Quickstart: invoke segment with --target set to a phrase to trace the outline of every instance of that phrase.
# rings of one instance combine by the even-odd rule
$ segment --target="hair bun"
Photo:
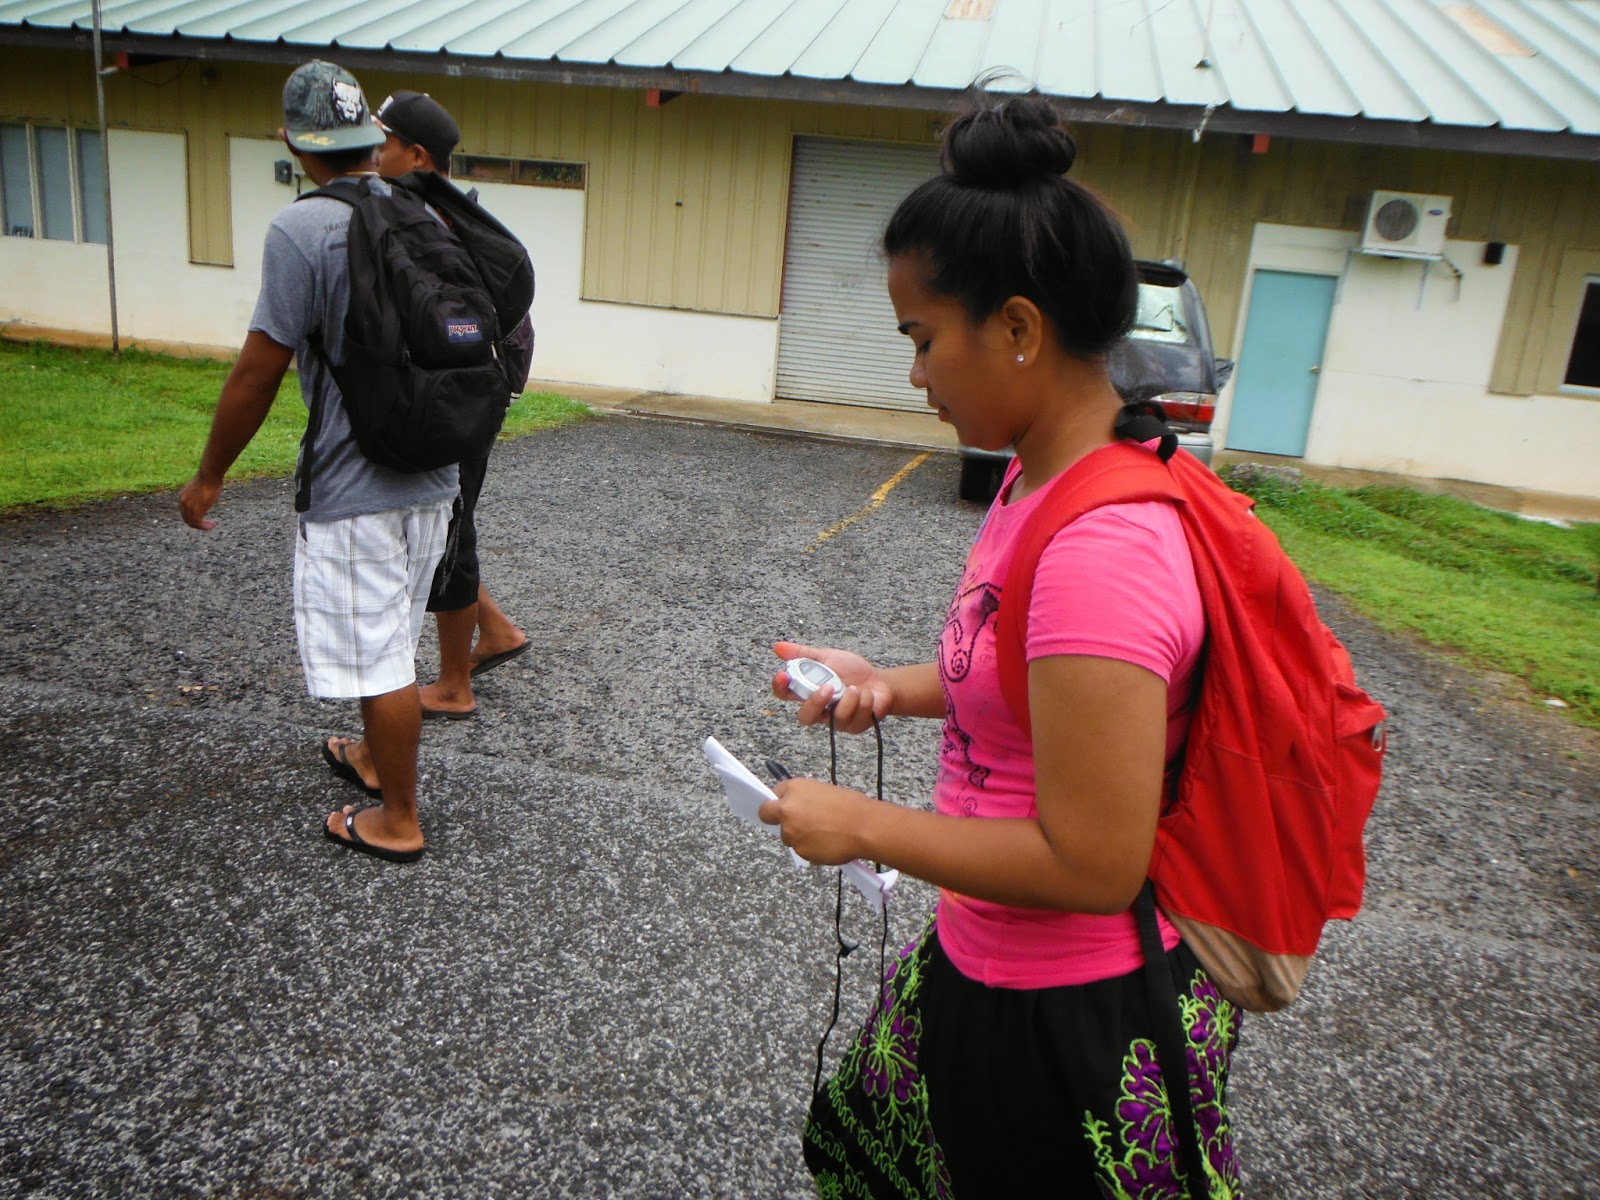
[[[978,91],[976,107],[957,118],[946,131],[940,158],[944,170],[955,182],[972,187],[1011,188],[1049,178],[1058,178],[1068,172],[1076,159],[1076,143],[1057,110],[1045,99],[1035,96],[1014,96],[996,101],[987,92]]]

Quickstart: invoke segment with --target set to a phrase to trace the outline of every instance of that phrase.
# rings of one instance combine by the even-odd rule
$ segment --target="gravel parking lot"
[[[827,734],[797,729],[767,692],[775,638],[852,645],[885,662],[928,658],[981,511],[956,501],[956,459],[891,446],[830,442],[613,416],[521,440],[497,451],[480,513],[486,580],[537,650],[480,680],[478,717],[425,727],[421,787],[430,854],[411,868],[377,863],[320,841],[323,814],[357,797],[322,765],[319,739],[357,728],[356,707],[306,698],[295,652],[289,591],[293,488],[282,480],[230,486],[208,536],[183,527],[171,494],[1,521],[0,778],[0,1197],[801,1197],[812,1193],[797,1148],[816,1044],[833,997],[830,873],[794,871],[768,836],[732,821],[698,746],[709,733],[749,762],[771,755],[808,774],[828,770]],[[1324,610],[1393,719],[1391,765],[1371,830],[1369,904],[1358,922],[1331,931],[1302,1004],[1248,1024],[1235,1075],[1235,1109],[1249,1194],[1255,1197],[1600,1197],[1600,868],[1594,849],[1600,789],[1597,743],[1350,615],[1329,598]],[[886,785],[891,798],[922,804],[932,783],[937,728],[903,721],[887,727]],[[875,922],[847,895],[846,931],[867,946],[847,960],[839,1047],[865,1012],[877,963]],[[910,937],[932,906],[931,889],[910,884],[894,905],[891,942]],[[840,743],[841,780],[871,787],[871,739]]]

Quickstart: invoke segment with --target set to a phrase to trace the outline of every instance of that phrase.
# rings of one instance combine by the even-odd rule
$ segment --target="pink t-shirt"
[[[1176,510],[1164,501],[1098,507],[1063,529],[1040,557],[1027,625],[1027,656],[1086,655],[1128,661],[1156,673],[1169,684],[1167,754],[1169,767],[1183,745],[1206,627],[1189,551]],[[1001,693],[996,657],[995,617],[1018,535],[1045,492],[1041,490],[1012,505],[1006,502],[1019,469],[1014,465],[971,550],[941,638],[939,664],[947,708],[934,806],[940,813],[969,817],[1037,817],[1032,746]],[[968,977],[990,986],[1033,988],[1085,983],[1127,974],[1143,962],[1132,910],[1113,916],[1018,908],[943,891],[938,906],[939,939],[953,963]],[[1169,950],[1180,939],[1175,929],[1161,917],[1163,938]]]

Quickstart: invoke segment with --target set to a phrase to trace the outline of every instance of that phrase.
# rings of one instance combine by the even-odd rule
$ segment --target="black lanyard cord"
[[[836,898],[834,919],[836,944],[835,975],[832,1009],[828,1024],[818,1042],[813,1087],[813,1100],[820,1091],[826,1043],[838,1021],[841,1007],[843,961],[858,945],[842,937],[843,874],[841,870],[836,877]],[[880,802],[884,800],[884,746],[881,727],[875,716],[872,721],[876,742],[876,797]],[[889,931],[887,896],[881,904],[880,981],[886,976],[886,956]],[[838,786],[836,725],[831,709],[829,715],[830,758],[830,782]],[[882,864],[874,864],[880,871]]]

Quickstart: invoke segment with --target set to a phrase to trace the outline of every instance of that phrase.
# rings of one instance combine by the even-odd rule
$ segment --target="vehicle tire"
[[[1006,463],[1002,461],[976,458],[962,458],[958,494],[961,500],[987,505],[993,501],[1003,481]]]

